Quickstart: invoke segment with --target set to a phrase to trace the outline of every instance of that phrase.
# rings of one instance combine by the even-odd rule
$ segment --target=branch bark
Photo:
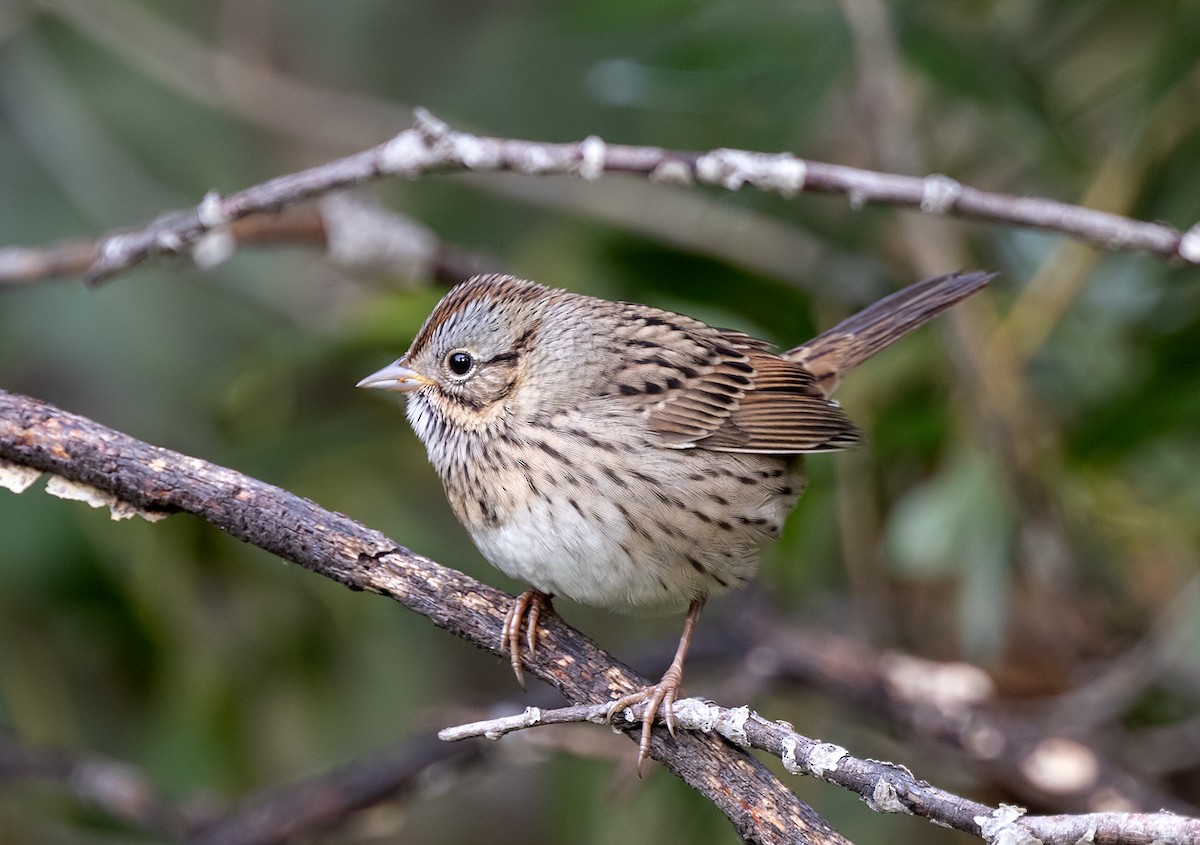
[[[48,472],[86,488],[72,491],[79,498],[94,493],[93,504],[104,504],[123,516],[132,508],[153,518],[176,512],[194,513],[237,538],[353,589],[382,594],[429,618],[432,623],[496,654],[510,596],[409,550],[380,533],[283,490],[230,469],[146,443],[40,401],[0,390],[0,458],[18,466]],[[683,732],[673,739],[659,726],[651,743],[651,756],[711,801],[729,818],[743,839],[767,845],[802,842],[817,845],[846,843],[813,809],[793,795],[761,762],[717,736]],[[574,702],[604,702],[648,683],[555,616],[543,620],[538,652],[527,657],[526,668]],[[30,480],[27,476],[6,485],[23,490]],[[618,726],[636,734],[637,723]]]

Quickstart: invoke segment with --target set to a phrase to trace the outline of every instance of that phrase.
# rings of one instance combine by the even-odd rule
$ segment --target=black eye
[[[472,368],[474,364],[474,359],[469,353],[460,351],[450,353],[446,360],[450,371],[456,375],[462,376],[467,374]]]

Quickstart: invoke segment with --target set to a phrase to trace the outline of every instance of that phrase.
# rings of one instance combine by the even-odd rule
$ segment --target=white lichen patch
[[[138,516],[155,523],[168,515],[164,512],[156,511],[145,511],[119,499],[111,494],[89,485],[73,481],[56,475],[51,477],[46,486],[46,492],[61,499],[83,502],[94,508],[108,507],[112,520],[118,521]]]
[[[673,706],[674,715],[677,725],[688,729],[707,733],[716,729],[721,712],[720,708],[715,705],[693,698],[687,698],[675,702]]]
[[[600,178],[604,171],[607,155],[607,147],[604,141],[598,136],[588,136],[580,145],[579,149],[580,155],[580,161],[578,167],[578,173],[585,181],[594,181]]]
[[[696,161],[695,170],[696,177],[700,182],[719,185],[734,192],[747,183],[763,190],[775,191],[788,198],[803,190],[807,177],[807,163],[789,154],[769,155],[731,149],[717,149],[704,154]]]
[[[961,184],[952,178],[942,174],[931,174],[923,179],[922,194],[920,202],[920,209],[927,213],[944,214],[952,210],[955,203],[961,195],[963,190]]]
[[[222,264],[231,258],[237,250],[237,240],[229,230],[223,227],[208,231],[194,242],[191,247],[191,256],[198,268],[205,270],[212,269]]]
[[[1024,808],[1002,804],[988,816],[975,816],[974,821],[979,826],[982,837],[991,845],[1042,845],[1042,841],[1017,824],[1019,820],[1026,812]]]
[[[197,216],[203,226],[207,229],[215,229],[226,225],[231,222],[231,218],[224,211],[222,198],[218,191],[210,190],[204,196],[196,209]]]
[[[810,769],[812,775],[819,778],[823,778],[827,772],[836,771],[841,760],[849,755],[848,751],[843,747],[830,743],[819,743],[809,755]]]
[[[806,773],[806,768],[797,761],[797,743],[794,737],[789,736],[784,739],[782,743],[782,750],[781,759],[784,767],[789,773],[798,775]]]
[[[864,798],[865,803],[873,810],[877,812],[912,814],[910,810],[900,799],[895,787],[884,778],[880,778],[876,782],[869,798]]]
[[[399,175],[415,175],[428,165],[431,157],[427,143],[416,130],[406,130],[396,135],[381,149],[378,158],[378,167],[381,172]]]
[[[749,707],[742,706],[729,711],[728,721],[721,733],[732,742],[742,747],[748,747],[749,741],[745,726],[751,715]]]
[[[41,471],[5,460],[0,458],[0,486],[8,489],[15,493],[20,494],[30,487],[41,475]]]
[[[1184,260],[1193,264],[1200,264],[1200,224],[1196,224],[1186,231],[1181,239],[1177,248],[1178,255]]]
[[[688,164],[677,159],[665,159],[652,170],[649,177],[651,181],[664,184],[689,185],[693,183],[692,171]]]

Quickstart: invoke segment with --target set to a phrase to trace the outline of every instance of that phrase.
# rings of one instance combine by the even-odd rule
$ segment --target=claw
[[[530,601],[526,623],[526,639],[528,650],[531,655],[536,652],[537,636],[537,630],[543,608],[549,608],[549,597],[536,592],[535,595],[543,598]]]

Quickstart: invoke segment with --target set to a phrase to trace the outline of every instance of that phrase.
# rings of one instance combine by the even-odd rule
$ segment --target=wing
[[[708,435],[695,441],[695,447],[724,451],[788,454],[833,451],[848,448],[860,442],[860,432],[837,403],[826,399],[817,387],[814,375],[801,366],[767,353],[758,352],[749,354],[749,362],[754,369],[753,388],[744,393],[726,420]],[[652,412],[651,430],[654,425]]]
[[[801,364],[785,360],[766,351],[767,343],[738,332],[713,328],[690,318],[642,307],[641,313],[627,316],[625,340],[635,351],[612,377],[618,395],[644,408],[651,441],[669,448],[700,448],[718,451],[791,454],[840,450],[860,442],[860,433],[838,405],[824,398],[813,374]]]

